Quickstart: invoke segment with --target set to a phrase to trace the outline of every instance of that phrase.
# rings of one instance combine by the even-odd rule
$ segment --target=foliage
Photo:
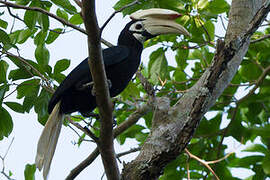
[[[213,168],[216,174],[223,179],[238,179],[231,174],[231,168],[243,168],[251,170],[255,173],[248,179],[265,179],[270,176],[270,137],[269,133],[270,129],[269,121],[270,111],[270,81],[269,77],[270,67],[270,39],[264,40],[251,44],[240,68],[230,85],[224,92],[211,110],[212,116],[203,118],[193,138],[187,148],[192,153],[205,160],[214,160],[224,156],[227,145],[223,143],[224,138],[231,137],[242,144],[253,143],[242,151],[251,153],[241,158],[235,155],[231,155],[225,160],[215,164]],[[70,67],[70,60],[64,58],[59,60],[52,66],[50,62],[53,58],[47,47],[54,43],[58,37],[64,35],[68,28],[65,24],[53,28],[50,23],[51,19],[46,15],[36,11],[26,10],[23,16],[15,18],[16,22],[20,20],[26,24],[23,28],[12,27],[12,22],[1,17],[3,13],[8,13],[8,10],[1,10],[0,19],[0,41],[1,49],[0,72],[0,140],[9,136],[13,128],[13,121],[10,112],[27,113],[32,109],[36,112],[40,123],[44,124],[48,118],[47,108],[48,102],[55,86],[55,82],[59,83],[67,76],[61,72]],[[142,68],[142,73],[155,87],[157,96],[169,96],[174,104],[188,88],[193,86],[196,81],[210,64],[214,54],[215,43],[217,39],[215,35],[218,17],[227,17],[230,5],[224,0],[149,0],[125,9],[122,14],[127,15],[139,9],[144,9],[156,7],[171,9],[183,13],[178,22],[186,27],[191,34],[190,38],[182,36],[178,37],[174,35],[159,36],[146,42],[145,47],[157,45],[158,49],[151,53],[148,65]],[[67,0],[12,0],[13,3],[30,7],[38,7],[55,14],[66,21],[75,25],[81,25],[83,22],[78,9]],[[194,160],[190,160],[183,154],[166,166],[161,180],[187,178],[188,171],[192,179],[212,179],[212,174],[203,166]],[[147,99],[147,95],[138,78],[135,78],[115,102],[115,113],[118,124],[124,121],[136,109],[136,105]],[[143,117],[144,122],[133,126],[117,137],[119,143],[124,144],[127,138],[136,139],[139,144],[143,144],[151,127],[152,112]],[[34,52],[34,58],[22,57],[13,52],[18,51],[21,44],[31,43],[28,39],[32,39],[36,48]],[[25,174],[25,179],[34,179],[33,175],[35,171],[34,165],[26,165]],[[261,31],[256,32],[251,39],[255,40],[270,33],[269,24]],[[113,6],[117,10],[134,0],[120,0]],[[98,136],[99,121],[94,121],[92,130]],[[17,99],[12,99],[8,96],[13,92],[17,92]],[[78,140],[78,145],[82,144],[85,133]],[[82,117],[78,116],[74,120],[81,122]],[[14,64],[17,68],[11,69],[9,64]],[[174,55],[173,62],[169,62],[170,57]],[[189,172],[187,168],[187,161],[189,165]],[[240,93],[245,94],[238,98]]]

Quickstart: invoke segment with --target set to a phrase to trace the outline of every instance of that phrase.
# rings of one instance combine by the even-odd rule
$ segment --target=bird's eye
[[[140,30],[142,27],[142,25],[140,24],[136,24],[135,28],[138,30]]]

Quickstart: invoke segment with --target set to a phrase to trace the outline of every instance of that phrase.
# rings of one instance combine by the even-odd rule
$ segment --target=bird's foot
[[[93,117],[97,119],[99,119],[99,114],[91,112],[79,112],[83,115],[82,116],[89,118],[89,117]]]
[[[113,127],[116,127],[117,125],[117,121],[115,116],[113,116]]]
[[[82,91],[88,88],[90,88],[94,86],[94,82],[92,82],[94,81],[90,82],[77,86],[77,89]]]
[[[92,95],[95,96],[96,94],[96,90],[94,84],[93,87],[91,91]],[[112,84],[110,80],[108,78],[107,80],[108,88],[110,89],[112,86]],[[92,83],[91,81],[90,83]]]
[[[110,79],[107,79],[108,86],[109,90],[112,86],[112,83]]]
[[[94,85],[93,88],[92,87],[91,92],[92,96],[96,96],[96,90]]]

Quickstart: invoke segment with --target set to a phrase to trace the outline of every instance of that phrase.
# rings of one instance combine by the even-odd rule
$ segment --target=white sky
[[[0,142],[0,154],[3,156],[13,137],[15,138],[11,148],[5,160],[6,173],[9,169],[13,174],[12,178],[19,179],[17,180],[24,179],[24,166],[28,163],[32,164],[34,161],[38,139],[41,133],[43,126],[38,123],[36,114],[33,110],[28,114],[20,114],[10,111],[14,122],[14,128],[12,133],[9,137]],[[49,176],[49,180],[55,179],[60,180],[65,178],[73,168],[83,160],[95,149],[95,145],[92,143],[83,143],[79,148],[73,145],[71,141],[77,141],[78,138],[72,130],[63,126],[60,136],[51,168]],[[72,31],[64,35],[62,35],[52,44],[46,47],[50,50],[50,64],[54,65],[56,61],[63,58],[72,59],[70,68],[65,72],[68,73],[86,57],[87,57],[87,43],[85,35],[76,31]],[[106,28],[103,34],[103,38],[115,44],[116,44],[119,33],[129,20],[128,16],[123,19],[122,14],[118,14],[111,21]],[[101,161],[99,157],[95,162],[86,169],[76,178],[77,180],[94,179],[100,179],[104,171]],[[112,7],[115,4],[116,0],[105,1],[104,0],[97,1],[97,12],[100,25],[110,16],[113,11]],[[20,53],[23,57],[34,59],[35,46],[33,45],[32,40],[28,40],[27,45],[20,46]],[[133,147],[137,147],[137,142],[133,140],[128,140],[124,146],[120,146],[116,141],[115,146],[116,152],[122,152],[128,150]],[[154,48],[149,48],[143,52],[143,61],[147,63],[149,54],[158,47],[152,47]],[[246,177],[251,174],[246,172],[246,170],[236,170],[234,174],[237,174]],[[122,160],[127,162],[133,159],[137,153],[123,157]],[[225,142],[230,144],[231,147],[236,146],[231,139],[226,139]],[[41,180],[42,178],[41,174],[38,170],[36,173],[36,179]],[[6,101],[17,101],[15,95],[8,98]],[[221,28],[218,29],[218,35],[224,35],[224,30]],[[10,16],[6,16],[6,21],[11,22],[14,21]],[[51,19],[51,27],[55,28],[54,24],[59,24]],[[171,64],[174,56],[168,57]],[[0,175],[0,179],[5,179],[4,175]],[[122,169],[121,163],[119,164],[120,170]],[[2,169],[2,165],[0,162],[0,169]]]

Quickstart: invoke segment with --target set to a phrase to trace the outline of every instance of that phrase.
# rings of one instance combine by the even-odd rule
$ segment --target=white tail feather
[[[64,114],[60,114],[60,102],[58,102],[55,106],[52,112],[49,117],[38,142],[37,152],[35,161],[36,165],[37,168],[41,171],[44,166],[43,172],[43,176],[45,180],[47,179],[47,175],[48,175],[51,163],[56,147],[62,125],[62,122],[64,118]]]

